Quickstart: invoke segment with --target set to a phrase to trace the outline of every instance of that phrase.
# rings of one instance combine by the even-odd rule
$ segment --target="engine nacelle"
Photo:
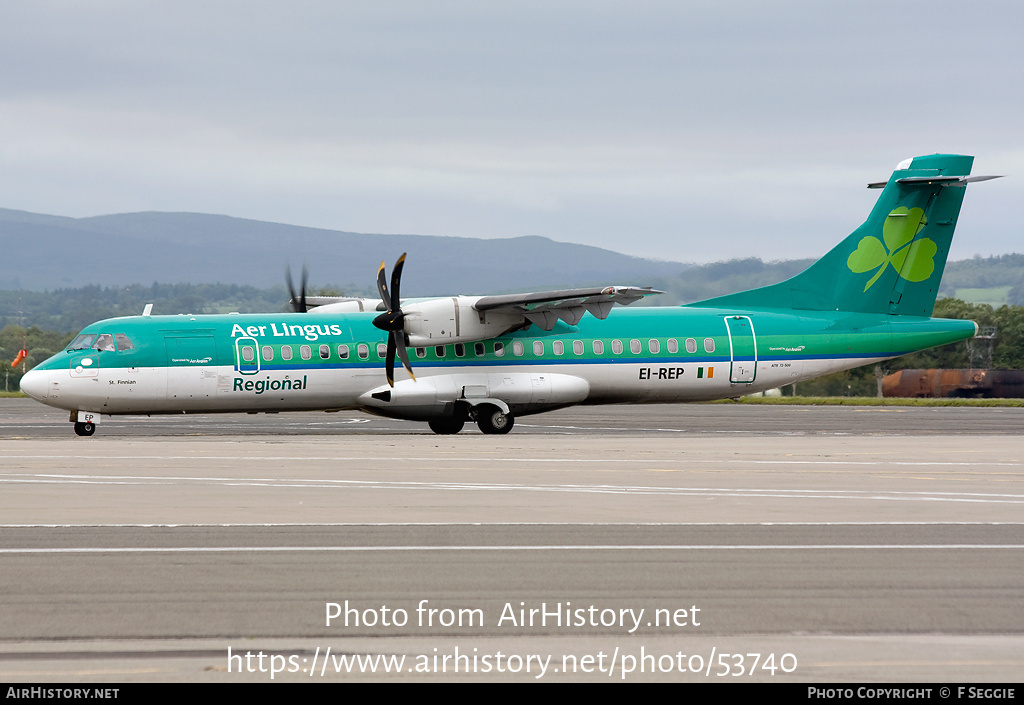
[[[525,321],[524,317],[516,312],[500,311],[478,312],[472,305],[482,297],[459,296],[435,299],[403,305],[402,309],[405,318],[404,329],[410,346],[418,347],[484,340],[499,336],[522,325]]]
[[[371,312],[383,310],[381,299],[333,297],[308,297],[307,301],[314,306],[309,312],[317,314],[340,313]],[[317,303],[323,301],[328,303]]]

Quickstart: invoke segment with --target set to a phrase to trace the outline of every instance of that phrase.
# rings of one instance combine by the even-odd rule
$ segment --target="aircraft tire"
[[[488,405],[477,412],[476,421],[479,428],[485,434],[506,434],[511,431],[514,424],[514,420],[511,413],[506,414],[497,407]]]
[[[445,418],[433,419],[428,422],[428,425],[435,434],[442,435],[450,435],[459,433],[463,428],[466,420],[457,418]]]
[[[74,427],[75,433],[80,436],[91,436],[95,433],[96,427],[94,423],[88,422],[75,422]]]

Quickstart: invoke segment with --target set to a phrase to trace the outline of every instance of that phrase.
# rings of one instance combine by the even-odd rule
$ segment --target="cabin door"
[[[755,381],[757,360],[756,341],[752,319],[748,316],[730,316],[725,319],[729,336],[731,364],[730,381],[734,383],[751,383]]]

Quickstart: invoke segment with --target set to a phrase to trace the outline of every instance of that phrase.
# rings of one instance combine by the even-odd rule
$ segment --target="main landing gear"
[[[458,434],[463,428],[465,424],[465,419],[452,417],[444,417],[446,418],[435,419],[428,422],[428,425],[435,434],[442,435]]]
[[[485,434],[506,434],[512,429],[514,422],[512,414],[503,412],[500,408],[489,405],[483,405],[476,410],[475,419],[480,430]]]
[[[498,407],[491,404],[482,404],[470,409],[469,414],[484,434],[505,434],[512,430],[514,419],[511,413],[506,413]],[[441,435],[457,434],[464,428],[467,418],[462,416],[453,416],[430,420],[427,424],[434,433]]]

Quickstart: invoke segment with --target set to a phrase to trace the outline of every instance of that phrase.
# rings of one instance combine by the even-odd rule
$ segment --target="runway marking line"
[[[114,524],[0,524],[0,528],[26,527],[49,528],[94,527],[302,527],[395,527],[422,526],[486,527],[503,526],[588,526],[629,527],[643,526],[662,527],[754,526],[761,527],[788,526],[888,526],[892,527],[913,526],[1024,526],[1024,522],[992,521],[988,522],[970,521],[847,521],[825,522],[820,521],[774,522],[578,522],[562,522],[545,521],[541,522],[295,522],[273,523],[209,523],[163,524],[118,523]]]
[[[614,485],[539,484],[396,481],[253,478],[162,476],[69,475],[45,473],[9,473],[0,477],[0,483],[15,484],[124,485],[166,485],[183,484],[304,489],[407,490],[457,491],[542,492],[597,494],[631,494],[703,497],[709,496],[820,499],[994,503],[1024,504],[1024,494],[867,490],[840,490],[700,487],[677,487]]]
[[[655,550],[684,551],[725,551],[742,550],[746,551],[853,550],[954,550],[959,549],[982,550],[1024,550],[1024,544],[825,544],[743,545],[727,544],[705,545],[666,544],[632,545],[571,545],[536,545],[532,546],[514,545],[425,546],[419,545],[387,546],[254,546],[226,547],[84,547],[62,548],[10,548],[0,549],[0,554],[84,554],[107,553],[216,553],[237,552],[241,553],[274,552],[361,552],[484,551],[651,551]]]
[[[51,462],[58,460],[184,460],[264,462],[295,461],[321,461],[335,463],[342,461],[407,462],[424,462],[423,456],[289,456],[217,455],[113,455],[105,452],[95,455],[26,455],[4,454],[6,460],[44,460]],[[702,459],[697,462],[705,464],[822,465],[937,467],[973,467],[985,466],[1008,467],[1024,467],[1023,461],[907,461],[885,460],[850,460],[838,458],[816,459],[790,459],[770,460],[740,457],[725,459]],[[605,464],[665,464],[678,463],[690,465],[695,461],[684,452],[674,457],[580,458],[518,457],[488,457],[488,461],[496,463]],[[479,462],[481,454],[462,457],[452,457],[446,454],[444,459],[470,463]]]

